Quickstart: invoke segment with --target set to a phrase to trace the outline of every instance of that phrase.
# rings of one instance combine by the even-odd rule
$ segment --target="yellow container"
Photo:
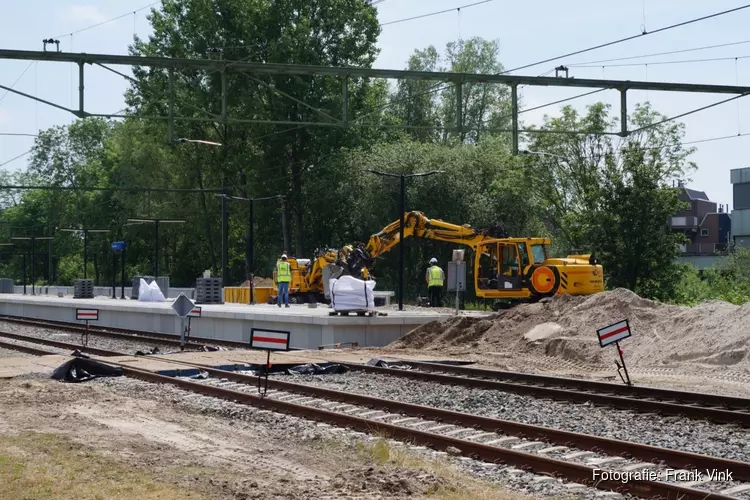
[[[271,296],[273,291],[273,287],[254,287],[253,291],[254,295],[254,299],[255,303],[267,303],[267,302]]]
[[[245,287],[224,287],[224,303],[230,303],[249,304],[249,288]],[[254,303],[266,303],[271,295],[273,290],[273,287],[254,287]]]

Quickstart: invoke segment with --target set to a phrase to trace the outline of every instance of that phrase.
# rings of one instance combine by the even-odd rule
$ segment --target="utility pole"
[[[226,175],[222,169],[221,208],[221,230],[222,234],[221,239],[221,265],[222,285],[227,287],[228,269],[228,222],[229,216],[228,207],[226,201],[229,191],[226,185]],[[222,148],[223,154],[223,162],[225,167],[228,154],[228,128],[224,119],[224,142],[220,143],[204,140],[183,138],[179,138],[174,142],[181,143],[190,143],[203,144]],[[222,71],[222,114],[226,119],[226,73]]]
[[[255,202],[276,199],[283,199],[285,195],[275,195],[271,196],[250,198],[230,196],[224,194],[216,195],[222,197],[222,207],[230,200],[249,201],[248,234],[247,247],[246,251],[248,256],[247,268],[246,269],[247,278],[250,282],[249,291],[249,303],[253,304],[253,285],[252,283],[253,277],[252,273],[254,265],[254,208]]]
[[[32,295],[35,295],[35,280],[36,274],[35,259],[36,255],[35,250],[35,242],[38,240],[51,240],[54,238],[50,236],[26,236],[24,237],[12,237],[11,240],[23,240],[31,242],[31,273],[32,291]],[[52,256],[48,254],[48,260]],[[24,288],[25,286],[25,280],[24,281]]]
[[[404,281],[405,256],[404,243],[404,234],[406,211],[406,179],[414,177],[424,177],[444,172],[442,171],[432,171],[420,173],[406,174],[397,174],[384,172],[368,169],[368,171],[379,176],[399,178],[400,182],[399,213],[400,211],[399,236],[399,285],[398,294],[399,310],[403,311],[403,300],[405,284]]]
[[[187,221],[180,219],[169,219],[147,218],[138,217],[138,218],[127,219],[127,222],[132,223],[154,223],[154,279],[159,278],[159,223],[184,223]]]
[[[84,274],[83,279],[87,279],[88,246],[88,237],[89,233],[107,233],[111,231],[108,229],[102,229],[83,227],[85,228],[63,228],[59,231],[70,232],[83,232],[84,251],[83,260]]]

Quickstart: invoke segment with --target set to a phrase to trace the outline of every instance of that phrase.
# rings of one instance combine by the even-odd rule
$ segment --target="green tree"
[[[375,8],[360,0],[165,0],[150,16],[154,31],[148,41],[136,40],[131,49],[132,54],[180,57],[220,57],[228,61],[243,60],[254,62],[335,66],[371,66],[377,54],[376,41],[379,31]],[[213,138],[224,144],[223,151],[193,154],[193,161],[185,154],[182,169],[197,170],[205,185],[235,187],[242,196],[258,196],[279,193],[287,196],[281,212],[264,207],[258,215],[259,239],[277,241],[276,254],[284,247],[302,257],[310,248],[306,240],[325,224],[307,213],[306,183],[320,163],[340,148],[366,145],[379,137],[379,132],[360,128],[332,127],[286,127],[257,123],[202,124],[195,122],[177,122],[176,136],[206,139]],[[226,104],[228,115],[248,120],[321,121],[334,123],[343,114],[342,81],[336,78],[290,76],[236,71],[229,66],[226,70]],[[175,112],[182,116],[220,116],[222,111],[222,79],[220,71],[175,70]],[[128,94],[131,111],[144,114],[167,114],[168,70],[135,70],[136,81]],[[348,116],[352,118],[373,113],[378,114],[387,93],[384,82],[350,78],[348,82]],[[232,238],[232,263],[239,263],[236,249],[246,247],[241,240]],[[247,221],[247,207],[235,204],[231,210]]]
[[[454,84],[439,85],[433,81],[413,80],[403,80],[398,83],[396,91],[391,98],[395,117],[403,124],[418,127],[438,127],[440,131],[423,128],[410,129],[410,136],[414,139],[425,142],[439,140],[447,142],[478,143],[487,133],[487,129],[496,128],[508,129],[511,120],[509,90],[506,85],[483,83],[463,83],[461,89],[461,109],[463,129],[458,129],[458,90]],[[505,70],[498,60],[499,42],[476,37],[446,44],[445,53],[442,57],[432,45],[423,50],[416,50],[409,59],[406,69],[410,71],[449,72],[488,74],[501,73]]]
[[[350,173],[347,178],[338,179],[341,205],[335,205],[331,211],[340,243],[367,242],[370,236],[399,218],[399,183],[397,179],[380,177],[368,172],[369,169],[394,173],[410,173],[440,170],[444,173],[424,178],[415,178],[407,181],[407,210],[423,211],[427,217],[457,224],[468,224],[480,228],[503,226],[510,234],[521,235],[538,234],[543,228],[535,214],[539,211],[530,204],[530,199],[524,192],[522,171],[524,166],[523,159],[511,157],[502,138],[488,137],[476,145],[463,145],[456,147],[443,143],[425,143],[409,140],[381,144],[366,150],[361,149],[351,151],[336,160],[344,164]],[[424,269],[430,257],[437,257],[443,264],[450,259],[452,250],[461,246],[444,242],[425,240],[407,240],[406,245],[406,269],[407,297],[410,301],[420,292],[424,295]],[[387,289],[395,286],[398,266],[398,251],[384,254],[376,263],[375,274],[379,286]]]
[[[650,297],[667,298],[673,294],[677,274],[674,265],[681,237],[669,231],[666,221],[683,207],[672,184],[674,179],[683,178],[696,166],[687,159],[693,150],[682,147],[685,125],[669,120],[646,104],[638,104],[629,119],[629,129],[635,131],[617,142],[605,133],[617,124],[609,116],[609,107],[600,103],[589,107],[584,117],[570,107],[565,107],[559,117],[546,119],[543,129],[548,133],[534,135],[526,178],[528,188],[543,208],[542,217],[566,249],[592,250],[602,259],[609,287],[623,286]]]

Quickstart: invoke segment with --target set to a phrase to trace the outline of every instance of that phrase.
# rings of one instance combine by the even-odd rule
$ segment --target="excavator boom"
[[[442,241],[469,246],[475,251],[474,268],[475,288],[479,297],[502,299],[518,299],[539,298],[561,293],[586,295],[603,291],[603,271],[592,255],[578,255],[555,259],[548,258],[547,253],[550,240],[545,238],[509,238],[507,233],[500,228],[479,229],[466,225],[459,225],[436,219],[430,219],[421,212],[413,211],[404,214],[404,238],[412,237]],[[371,237],[365,247],[354,252],[356,263],[352,268],[358,268],[368,272],[376,258],[389,251],[401,241],[399,235],[401,220],[396,220]]]
[[[467,225],[460,225],[426,217],[423,212],[414,211],[403,214],[403,236],[442,241],[471,247],[474,252],[474,277],[477,296],[492,299],[536,299],[562,293],[584,295],[603,291],[603,270],[592,255],[572,255],[565,258],[549,258],[547,253],[550,240],[546,238],[509,238],[502,228],[477,229]],[[293,278],[290,295],[322,298],[326,290],[325,278],[338,277],[345,274],[354,276],[360,279],[369,279],[371,267],[376,259],[400,243],[400,230],[401,220],[396,220],[371,236],[366,244],[360,245],[356,248],[348,245],[339,250],[329,249],[316,252],[314,260],[290,258]]]

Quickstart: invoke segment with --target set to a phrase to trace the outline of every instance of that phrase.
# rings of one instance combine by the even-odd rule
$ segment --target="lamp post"
[[[222,220],[221,227],[222,237],[221,268],[223,285],[226,286],[227,282],[228,268],[228,222],[229,216],[227,202],[227,187],[222,187],[223,191],[221,201],[221,216]],[[177,138],[174,142],[181,143],[186,143],[203,144],[216,147],[222,147],[226,145],[218,142],[204,140],[183,138]],[[226,160],[226,148],[224,148],[224,155]]]
[[[154,279],[158,279],[159,275],[159,223],[184,223],[187,221],[180,219],[172,219],[144,218],[140,217],[138,218],[131,218],[127,219],[127,222],[132,223],[153,223],[154,225]]]
[[[399,289],[398,293],[399,309],[401,312],[403,308],[405,255],[403,242],[404,238],[404,220],[406,209],[406,197],[405,182],[407,178],[418,177],[424,177],[436,174],[443,173],[443,171],[432,171],[420,173],[404,174],[396,174],[368,169],[369,172],[380,176],[398,178],[400,179],[400,192],[399,209],[400,213],[399,234]]]
[[[63,228],[59,231],[70,232],[82,232],[84,237],[84,254],[83,258],[84,274],[83,279],[87,279],[87,271],[88,249],[88,233],[107,233],[111,231],[108,229],[86,228]]]
[[[552,153],[544,152],[540,151],[522,150],[519,154],[526,155],[548,156],[553,157],[564,161],[568,161],[568,159],[562,156]]]
[[[32,291],[32,295],[35,295],[35,282],[34,284],[35,276],[35,242],[38,240],[51,240],[54,238],[50,236],[27,236],[25,237],[12,237],[11,240],[20,240],[31,241],[31,271]],[[52,255],[48,255],[48,259],[50,259]],[[24,290],[25,288],[25,279],[24,281]]]
[[[263,201],[275,199],[283,199],[285,195],[277,195],[262,197],[247,198],[231,196],[224,194],[215,194],[226,200],[232,200],[249,201],[249,207],[248,233],[247,250],[247,266],[246,273],[250,282],[249,289],[249,303],[252,304],[254,299],[253,288],[253,277],[252,273],[254,261],[254,206],[256,201]]]
[[[10,246],[14,246],[14,243],[10,242],[0,242],[0,247]],[[13,291],[11,288],[11,292]]]

